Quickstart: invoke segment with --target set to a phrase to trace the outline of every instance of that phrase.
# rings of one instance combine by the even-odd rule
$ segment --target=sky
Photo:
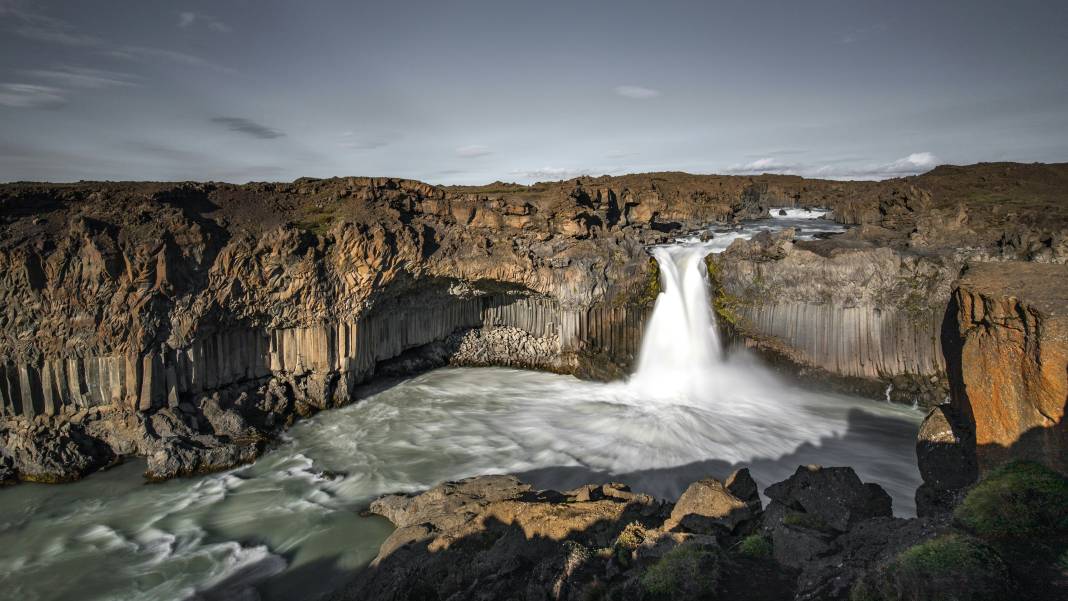
[[[441,184],[524,183],[592,175],[675,170],[696,173],[787,173],[839,179],[878,179],[923,172],[938,164],[1004,160],[1068,162],[1068,1],[962,0],[612,1],[428,0],[0,0],[0,181],[152,180],[289,181],[302,176],[394,176]]]

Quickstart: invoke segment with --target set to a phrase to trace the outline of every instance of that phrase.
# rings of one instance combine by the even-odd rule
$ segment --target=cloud
[[[642,100],[655,98],[660,96],[661,92],[654,89],[638,86],[623,85],[614,88],[614,92],[618,95],[628,98]]]
[[[930,152],[918,152],[889,162],[860,164],[856,159],[840,161],[826,161],[820,164],[785,163],[773,157],[764,157],[748,163],[731,165],[720,171],[725,174],[748,175],[765,174],[785,174],[800,175],[805,177],[831,179],[854,179],[877,180],[921,174],[939,165],[939,159]]]
[[[202,24],[211,30],[222,33],[226,33],[232,31],[231,27],[225,23],[210,15],[191,11],[180,12],[178,25],[180,28],[187,29],[197,24]]]
[[[16,34],[30,40],[78,48],[92,48],[105,55],[126,60],[144,61],[145,59],[170,62],[190,66],[205,67],[232,74],[233,70],[197,56],[183,52],[146,46],[116,44],[104,39],[79,32],[74,26],[62,20],[23,8],[23,3],[10,0],[0,0],[0,16],[9,16],[22,23],[11,30]],[[208,26],[220,31],[219,26],[229,29],[224,23],[209,20]]]
[[[751,174],[774,173],[793,173],[804,170],[804,166],[795,164],[786,164],[773,157],[763,157],[747,163],[730,165],[721,171],[725,174]]]
[[[260,124],[248,119],[235,117],[217,117],[211,119],[211,122],[226,126],[229,130],[245,134],[260,139],[274,139],[285,136],[285,133],[273,128]]]
[[[351,150],[365,151],[378,149],[389,145],[390,140],[383,136],[378,136],[366,135],[355,132],[346,132],[341,135],[341,141],[338,143],[340,147]]]
[[[511,171],[510,175],[523,179],[533,181],[566,180],[582,176],[593,175],[594,171],[590,169],[582,169],[558,167],[545,167],[538,169]]]
[[[182,52],[152,47],[140,46],[123,46],[111,50],[106,53],[110,56],[126,60],[143,62],[147,59],[153,59],[170,62],[185,66],[210,68],[225,73],[234,73],[235,70],[218,64],[198,56]]]
[[[20,83],[2,83],[0,87],[0,105],[15,108],[57,108],[66,104],[67,100],[63,90],[48,86]]]
[[[888,173],[897,174],[913,174],[929,170],[938,165],[938,159],[930,152],[912,153],[906,157],[893,162],[885,166],[884,170]]]
[[[25,38],[38,41],[74,47],[89,47],[101,45],[101,40],[93,36],[73,32],[67,26],[62,26],[58,23],[47,25],[26,25],[15,29],[15,33]]]
[[[62,66],[51,69],[23,70],[22,74],[40,79],[44,79],[63,86],[78,88],[90,88],[94,89],[110,87],[129,87],[138,85],[136,76],[126,73],[68,66]]]
[[[458,156],[465,158],[475,158],[489,155],[493,152],[486,146],[482,145],[468,145],[456,148],[455,151]]]

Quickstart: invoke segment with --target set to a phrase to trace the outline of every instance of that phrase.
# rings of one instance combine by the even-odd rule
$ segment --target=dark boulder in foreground
[[[833,530],[844,532],[861,520],[877,517],[891,517],[891,497],[878,484],[864,484],[851,468],[840,467],[800,466],[791,478],[766,488],[765,494],[788,510],[802,512]]]

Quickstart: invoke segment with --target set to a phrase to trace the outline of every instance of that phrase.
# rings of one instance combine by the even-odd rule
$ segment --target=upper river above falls
[[[671,258],[679,269],[675,314],[654,316],[650,323],[661,323],[659,340],[647,339],[638,373],[628,382],[594,383],[568,376],[500,368],[444,368],[403,380],[374,382],[365,387],[358,403],[299,422],[274,449],[254,464],[223,473],[145,485],[139,460],[64,486],[24,484],[0,492],[0,588],[6,597],[23,601],[70,599],[86,600],[275,599],[309,598],[330,589],[373,558],[393,527],[383,519],[358,515],[372,499],[384,493],[421,490],[445,480],[490,473],[513,473],[540,488],[568,489],[588,482],[617,480],[671,501],[691,482],[705,476],[723,478],[735,467],[748,466],[761,488],[790,476],[799,464],[851,465],[863,480],[880,484],[892,495],[896,515],[914,514],[913,494],[920,481],[914,454],[915,433],[922,414],[912,409],[862,398],[802,389],[781,380],[745,352],[721,354],[701,287],[702,279],[686,281],[685,268],[705,253],[722,251],[734,238],[749,237],[761,230],[797,227],[801,238],[841,230],[840,226],[793,211],[787,216],[717,231],[709,243],[694,239],[654,251],[662,265]],[[672,302],[670,284],[657,302]],[[685,359],[698,354],[699,370]],[[663,328],[686,329],[672,335]]]

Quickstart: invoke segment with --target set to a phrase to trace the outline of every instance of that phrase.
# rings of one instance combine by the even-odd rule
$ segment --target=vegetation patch
[[[1005,563],[995,551],[977,539],[958,534],[949,534],[922,543],[905,550],[888,563],[861,578],[851,589],[850,601],[1008,601],[1013,598],[1009,571]]]
[[[618,563],[624,566],[629,566],[632,556],[634,550],[644,542],[645,538],[645,529],[637,522],[630,522],[618,536],[613,546],[614,551],[614,555]]]
[[[325,235],[336,220],[337,216],[333,209],[325,207],[322,208],[316,207],[304,214],[295,226],[321,236]]]
[[[713,255],[708,255],[705,259],[710,283],[713,295],[712,299],[714,311],[719,319],[735,328],[743,328],[743,319],[741,315],[741,309],[747,304],[744,300],[727,292],[720,279],[720,267]]]
[[[668,552],[656,563],[649,567],[640,579],[641,587],[650,599],[660,601],[712,600],[716,598],[716,592],[722,577],[722,555],[716,548],[683,544]]]
[[[1062,536],[1068,533],[1068,479],[1046,467],[1032,462],[1016,462],[1001,467],[991,473],[971,490],[954,513],[955,520],[965,529],[979,536],[990,539],[1031,538]]]
[[[835,530],[827,524],[823,519],[813,514],[797,511],[793,511],[786,514],[782,519],[782,523],[787,526],[812,530],[823,532],[832,532]]]
[[[773,549],[771,541],[765,536],[758,534],[754,534],[746,537],[739,542],[736,551],[739,555],[756,559],[763,559],[771,557]]]
[[[648,306],[654,304],[661,291],[661,284],[660,279],[659,266],[655,259],[650,258],[649,261],[643,286],[639,295],[636,301],[639,306]]]

